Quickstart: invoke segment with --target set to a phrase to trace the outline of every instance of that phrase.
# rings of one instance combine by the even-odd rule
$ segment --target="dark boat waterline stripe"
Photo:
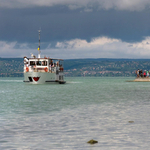
[[[52,80],[54,81],[44,81],[47,82],[60,82],[58,81]]]
[[[65,84],[67,82],[65,81],[44,81],[47,82],[56,82],[60,84]],[[27,83],[32,82],[34,81],[32,81],[22,81],[25,82],[29,82]]]

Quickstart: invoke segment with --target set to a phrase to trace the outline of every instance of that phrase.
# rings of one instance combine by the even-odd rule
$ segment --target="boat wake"
[[[84,82],[66,82],[70,84],[75,84],[82,83]]]

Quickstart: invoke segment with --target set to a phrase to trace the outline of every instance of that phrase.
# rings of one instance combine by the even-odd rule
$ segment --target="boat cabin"
[[[30,59],[24,58],[24,72],[44,72],[53,73],[57,74],[63,72],[63,60],[61,59],[44,58],[28,58]]]

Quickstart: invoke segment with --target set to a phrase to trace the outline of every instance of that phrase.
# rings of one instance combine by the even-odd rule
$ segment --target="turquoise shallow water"
[[[149,149],[150,145],[150,121],[149,117],[150,111],[150,83],[146,82],[125,82],[128,80],[133,80],[133,78],[98,78],[66,78],[68,84],[62,85],[27,85],[23,82],[23,78],[0,78],[0,149],[44,149],[42,150],[50,149],[59,150],[57,149],[72,150],[81,150],[88,149],[86,150],[112,149],[116,150],[133,149]],[[90,145],[86,142],[94,138],[98,143],[94,145]],[[134,123],[129,123],[129,121],[134,121]]]

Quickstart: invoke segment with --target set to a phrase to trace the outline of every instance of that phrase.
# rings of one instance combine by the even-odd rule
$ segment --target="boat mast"
[[[41,54],[40,47],[40,34],[41,30],[38,30],[39,34],[39,43],[38,52],[39,50],[38,58],[40,58],[40,52]]]

